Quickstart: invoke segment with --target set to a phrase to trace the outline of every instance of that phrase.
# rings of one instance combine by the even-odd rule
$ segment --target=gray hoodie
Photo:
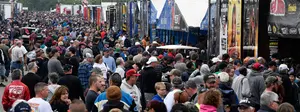
[[[54,84],[50,84],[52,85],[48,85],[49,93],[48,94],[47,101],[49,102],[54,94],[56,90],[56,89],[60,87],[60,85]]]
[[[204,83],[203,78],[204,75],[210,74],[210,69],[207,64],[203,64],[200,69],[200,72],[199,69],[197,69],[190,75],[189,80],[193,80],[197,85],[198,86],[199,86]],[[200,75],[196,76],[196,75],[199,71],[200,73]]]
[[[249,81],[250,88],[251,88],[250,90],[252,95],[250,99],[252,101],[256,104],[260,104],[260,97],[263,92],[264,92],[265,88],[265,81],[263,76],[262,73],[258,72],[259,71],[252,70],[248,76],[247,77]]]

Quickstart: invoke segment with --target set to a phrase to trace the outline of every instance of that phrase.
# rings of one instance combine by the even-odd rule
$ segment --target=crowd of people
[[[106,25],[98,27],[80,17],[57,15],[45,12],[29,12],[20,14],[17,21],[6,21],[9,27],[2,29],[0,49],[0,75],[3,83],[10,76],[12,80],[8,85],[0,84],[5,88],[2,99],[2,104],[5,111],[20,112],[131,112],[145,111],[150,112],[295,112],[300,111],[298,77],[300,72],[300,66],[294,66],[289,59],[281,61],[275,53],[269,63],[263,58],[247,57],[243,59],[233,59],[227,54],[212,58],[208,64],[202,59],[198,50],[193,51],[169,50],[156,49],[164,43],[157,38],[150,42],[149,37],[145,36],[141,39],[138,35],[131,38],[122,31],[107,30]],[[21,31],[21,26],[29,26],[41,29],[31,32],[29,39],[29,44],[24,43],[23,33],[28,33],[27,29]],[[30,23],[31,18],[39,22]]]

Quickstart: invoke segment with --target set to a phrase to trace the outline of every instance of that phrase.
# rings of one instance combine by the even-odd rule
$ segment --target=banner
[[[59,14],[60,14],[60,4],[56,4],[56,13]]]
[[[259,1],[257,0],[244,0],[244,15],[243,24],[244,22],[243,31],[243,52],[244,56],[251,56],[258,57],[258,36],[258,28],[259,16],[258,18],[259,10]]]
[[[220,10],[220,15],[219,17],[220,21],[219,19],[220,25],[220,35],[219,35],[220,37],[219,42],[220,46],[219,47],[219,52],[220,50],[219,54],[222,54],[227,53],[228,47],[227,45],[228,41],[227,42],[228,38],[227,40],[228,32],[227,33],[228,25],[228,0],[222,0],[220,6],[221,7]]]
[[[96,22],[97,26],[100,26],[101,24],[101,8],[97,8],[97,15],[96,13],[97,17],[96,21],[97,20],[97,22]]]
[[[159,19],[157,26],[157,29],[159,29],[172,30],[174,24],[173,23],[173,18],[175,13],[173,12],[175,11],[174,8],[175,3],[174,0],[166,0],[165,4],[163,8],[160,16]]]
[[[84,7],[84,19],[87,20],[88,18],[88,7]]]
[[[155,7],[151,1],[149,3],[149,12],[148,10],[149,16],[149,24],[155,24],[156,22],[157,17],[156,19],[157,16],[157,11]]]
[[[241,7],[242,1],[240,0],[229,0],[228,9],[228,54],[233,58],[240,58],[241,56],[241,21],[241,11],[242,11]]]
[[[300,1],[296,0],[272,0],[270,4],[270,13],[268,23],[268,32],[269,36],[275,37],[292,38],[300,38],[300,21],[299,17],[300,13]]]

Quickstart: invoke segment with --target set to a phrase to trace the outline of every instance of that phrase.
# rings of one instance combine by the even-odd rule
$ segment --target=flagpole
[[[211,37],[210,39],[211,34],[209,33],[211,33],[210,28],[211,30],[211,0],[208,0],[208,27],[207,42],[207,63],[209,63],[210,59],[210,48],[211,46],[210,43],[211,45],[210,41]]]

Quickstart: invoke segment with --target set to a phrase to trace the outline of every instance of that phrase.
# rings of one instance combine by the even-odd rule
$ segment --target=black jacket
[[[93,44],[92,49],[94,57],[95,55],[96,57],[99,53],[100,55],[100,51],[97,44]]]
[[[58,112],[68,112],[69,106],[65,103],[61,101],[56,101],[52,103],[51,106],[52,110]]]
[[[100,112],[108,112],[112,109],[116,108],[121,110],[123,112],[129,112],[129,111],[124,109],[123,106],[124,108],[124,104],[122,102],[118,101],[108,101],[107,103],[103,105],[103,110]]]
[[[63,85],[67,87],[68,87],[69,91],[69,98],[71,101],[75,99],[79,99],[79,97],[84,100],[85,99],[83,95],[83,90],[80,80],[75,76],[68,74],[70,75],[66,75],[61,78],[58,83],[59,85]]]
[[[27,84],[28,89],[29,87],[30,92],[30,96],[31,98],[35,97],[35,94],[34,87],[37,83],[42,81],[40,77],[34,73],[30,72],[26,74],[21,80],[21,82],[23,82],[26,86]]]
[[[282,79],[282,83],[283,81],[282,86],[284,87],[284,91],[283,102],[287,102],[291,104],[291,102],[292,104],[294,99],[292,89],[292,84],[290,80],[288,75],[286,74],[280,74],[280,75]]]
[[[275,112],[277,111],[273,110],[270,108],[266,106],[261,106],[259,110],[256,112]]]
[[[79,63],[79,58],[78,57],[74,55],[75,56],[73,56],[69,59],[69,63],[67,63],[73,66],[72,69],[72,75],[77,76],[78,76],[78,69],[79,65],[80,61]]]
[[[230,106],[230,112],[238,112],[238,108],[237,107],[239,103],[239,102],[236,95],[234,91],[228,84],[229,83],[220,83],[219,85],[219,89],[222,94],[223,105],[227,105]]]

